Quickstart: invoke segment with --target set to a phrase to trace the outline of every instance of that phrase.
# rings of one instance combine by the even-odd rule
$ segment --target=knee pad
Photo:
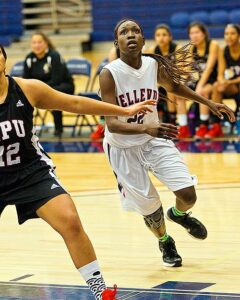
[[[148,225],[146,226],[152,229],[159,229],[162,225],[164,222],[164,215],[162,205],[158,210],[151,214],[144,217],[145,224]]]

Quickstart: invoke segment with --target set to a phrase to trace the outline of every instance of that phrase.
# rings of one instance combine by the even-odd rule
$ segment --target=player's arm
[[[27,80],[19,78],[15,78],[15,79],[21,87],[33,107],[44,109],[55,110],[60,110],[69,112],[73,113],[82,114],[103,115],[105,116],[110,115],[129,116],[133,116],[139,112],[146,113],[147,111],[151,112],[152,110],[147,106],[150,104],[155,104],[156,101],[150,100],[125,108],[95,100],[86,97],[80,96],[69,95],[58,91],[53,89],[44,83],[40,81],[36,80]]]
[[[221,84],[229,85],[230,84],[239,84],[240,82],[240,76],[234,79],[230,79],[226,80],[224,76],[224,73],[226,69],[226,61],[224,55],[224,51],[222,48],[219,52],[218,65],[218,82]]]
[[[222,49],[219,50],[218,61],[218,75],[217,79],[219,83],[223,83],[225,80],[224,74],[226,67],[226,62],[224,56],[224,50]]]
[[[175,126],[168,124],[161,124],[153,125],[152,128],[148,128],[145,124],[127,123],[123,122],[119,120],[115,117],[106,117],[105,119],[109,131],[113,133],[123,134],[127,135],[148,133],[147,134],[157,137],[163,137],[171,139],[176,137],[178,133],[177,129]],[[116,95],[115,91],[116,91],[115,83],[111,74],[108,69],[103,69],[100,75],[100,82],[101,96],[103,101],[109,103],[116,105]]]
[[[166,72],[164,67],[159,67],[158,74],[158,81],[160,85],[164,87],[167,91],[183,98],[194,101],[195,102],[201,103],[209,107],[212,112],[222,119],[223,117],[222,112],[226,114],[231,122],[235,121],[235,118],[234,113],[229,107],[224,104],[216,103],[205,98],[196,93],[186,86],[180,83],[178,83],[174,82],[172,78]]]

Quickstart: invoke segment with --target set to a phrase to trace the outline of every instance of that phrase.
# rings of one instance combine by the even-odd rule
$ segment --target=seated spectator
[[[240,27],[234,24],[230,24],[225,27],[224,37],[226,45],[223,50],[222,48],[219,53],[218,66],[218,75],[217,80],[214,84],[213,88],[212,99],[217,102],[221,102],[223,97],[233,97],[240,101],[236,97],[240,92]],[[214,117],[215,122],[218,123],[219,121]],[[237,110],[239,107],[239,103],[237,103]]]
[[[193,58],[195,61],[199,63],[199,78],[197,82],[190,83],[190,87],[191,87],[199,94],[208,99],[211,99],[211,95],[213,90],[213,85],[217,78],[217,63],[219,47],[217,42],[209,39],[208,31],[204,24],[199,22],[195,22],[190,24],[188,31],[190,39],[193,44],[192,50]],[[203,138],[208,135],[209,129],[209,119],[210,115],[209,108],[205,106],[200,104],[200,126],[195,136],[198,138]],[[214,130],[214,135],[211,137],[221,136],[222,132],[221,127],[218,125]]]
[[[173,54],[179,47],[176,43],[174,43],[172,39],[172,35],[169,27],[165,24],[160,24],[155,27],[154,37],[155,43],[155,45],[144,52],[148,53],[152,53],[164,56],[169,56],[170,60],[171,59]],[[160,101],[158,104],[158,111],[159,111],[163,110],[164,114],[168,114],[165,116],[163,116],[164,122],[169,122],[175,124],[176,122],[176,105],[168,100],[167,105],[167,109],[164,109],[164,102]],[[168,96],[166,91],[163,87],[159,87],[159,91],[160,95],[165,96],[166,96],[170,99],[176,102],[176,98],[175,95],[169,94],[168,93]]]
[[[31,40],[31,52],[26,56],[24,64],[24,78],[29,78],[41,80],[53,88],[59,91],[70,94],[74,94],[74,85],[73,80],[71,76],[68,71],[65,63],[58,52],[54,48],[49,38],[42,32],[38,32],[33,34]],[[55,127],[55,135],[60,137],[63,131],[62,115],[62,111],[52,111],[54,119]]]

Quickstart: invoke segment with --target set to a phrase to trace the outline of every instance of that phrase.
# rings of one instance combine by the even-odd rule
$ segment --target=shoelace
[[[164,248],[162,248],[166,251],[167,249],[168,254],[171,254],[176,255],[177,254],[177,250],[175,248],[175,243],[171,243],[168,241],[164,243],[166,243],[166,244]],[[171,246],[174,245],[174,248]]]

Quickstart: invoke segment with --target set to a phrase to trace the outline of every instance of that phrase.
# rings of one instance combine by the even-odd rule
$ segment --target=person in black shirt
[[[152,53],[169,57],[171,60],[175,59],[175,52],[181,47],[174,42],[171,31],[168,25],[164,24],[160,24],[156,26],[154,36],[155,41],[155,45],[146,51],[146,53]],[[166,92],[166,91],[163,87],[159,87],[160,94],[166,96],[174,102],[178,104],[177,106],[173,103],[169,101],[167,102],[168,116],[168,122],[175,124],[176,120],[176,110],[178,114],[179,132],[179,138],[186,138],[190,137],[190,133],[189,129],[187,125],[187,113],[185,101],[175,95]],[[159,105],[158,109],[165,111],[164,106],[165,102],[159,100]]]
[[[193,44],[192,52],[194,60],[198,63],[199,69],[199,79],[193,87],[198,94],[203,96],[208,99],[211,99],[211,96],[213,88],[213,84],[216,80],[217,76],[217,62],[219,47],[217,42],[213,40],[209,39],[208,31],[205,25],[200,22],[194,22],[189,25],[188,30],[189,35],[190,39]],[[195,136],[197,138],[202,138],[207,137],[209,130],[208,126],[209,124],[210,110],[205,106],[200,104],[200,126]],[[222,131],[219,126],[215,132],[215,136],[222,136]]]
[[[93,247],[83,228],[73,200],[58,180],[54,172],[55,168],[52,161],[40,144],[33,125],[33,113],[34,107],[45,109],[65,110],[72,113],[83,114],[133,116],[140,112],[151,111],[149,105],[156,105],[155,101],[149,100],[124,108],[84,97],[65,94],[53,89],[41,81],[32,79],[14,78],[5,75],[6,62],[7,56],[4,49],[0,44],[0,216],[7,205],[16,205],[19,225],[32,218],[41,218],[56,230],[64,239],[75,266],[88,284],[96,299],[110,299],[114,300],[115,291],[107,290],[98,265]],[[171,134],[172,129],[165,128],[166,134]]]
[[[230,24],[225,27],[224,37],[226,45],[223,50],[222,48],[219,53],[218,66],[218,76],[217,80],[214,85],[212,98],[217,102],[221,102],[221,101],[224,96],[229,97],[236,97],[240,92],[240,29],[239,25],[234,24]],[[239,107],[239,103],[237,103],[237,107]]]
[[[68,71],[65,63],[60,55],[54,48],[49,38],[42,32],[38,32],[32,35],[31,44],[32,52],[27,55],[25,59],[24,66],[24,78],[32,78],[40,80],[44,82],[53,88],[59,91],[70,94],[74,94],[74,85],[72,77]],[[55,135],[59,136],[63,133],[62,115],[62,111],[52,111],[55,125]]]

